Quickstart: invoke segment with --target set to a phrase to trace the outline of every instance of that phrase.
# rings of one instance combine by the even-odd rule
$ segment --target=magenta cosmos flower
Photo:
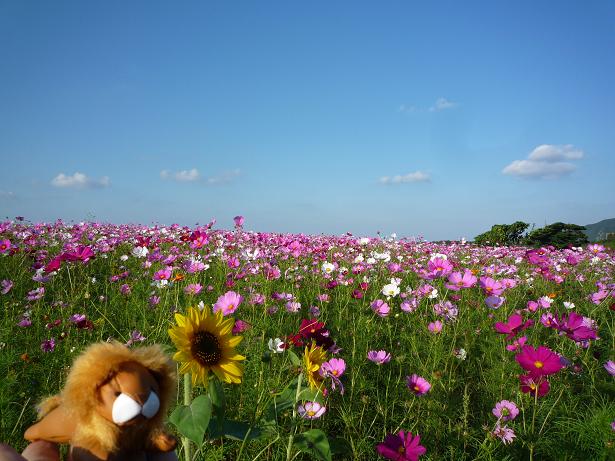
[[[311,420],[320,418],[324,413],[326,411],[326,407],[322,405],[317,402],[309,401],[302,404],[299,404],[297,410],[298,413],[302,418]]]
[[[487,295],[491,295],[500,296],[503,292],[505,288],[501,283],[491,278],[491,277],[484,276],[480,278],[479,283],[480,286],[484,291]]]
[[[397,435],[387,434],[384,441],[376,446],[376,451],[382,456],[390,460],[397,461],[418,461],[418,457],[426,453],[426,448],[420,444],[420,436],[418,433],[414,438],[411,432],[406,433],[402,430]]]
[[[506,340],[510,340],[517,334],[521,331],[533,325],[533,320],[527,320],[524,324],[522,316],[518,314],[513,314],[515,315],[511,315],[506,323],[499,322],[495,323],[494,328],[497,332],[503,334],[507,334]]]
[[[215,313],[221,310],[224,316],[234,313],[243,299],[243,297],[233,291],[227,291],[224,295],[220,296],[216,302],[213,307],[213,312]]]
[[[0,253],[7,253],[11,248],[11,244],[10,240],[6,239],[2,240],[0,240]]]
[[[427,380],[420,376],[414,374],[407,377],[407,386],[411,392],[418,396],[424,395],[431,389],[431,384]]]
[[[537,397],[541,397],[547,394],[550,389],[550,385],[548,381],[543,376],[536,377],[529,374],[519,376],[521,392],[528,393],[532,395],[537,395]]]
[[[537,377],[557,373],[563,366],[559,356],[548,348],[540,345],[537,350],[531,346],[527,345],[522,348],[522,352],[516,355],[516,359],[519,364],[532,375]]]
[[[391,354],[383,350],[378,350],[380,351],[369,351],[367,355],[368,360],[369,360],[379,365],[381,365],[385,363],[388,363],[391,359]]]

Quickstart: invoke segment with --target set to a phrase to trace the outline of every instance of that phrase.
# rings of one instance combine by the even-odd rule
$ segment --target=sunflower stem
[[[301,389],[303,373],[300,373],[298,377],[296,392],[294,402],[293,409],[293,413],[292,428],[289,437],[287,447],[287,461],[291,461],[293,459],[292,454],[292,448],[294,440],[294,434],[296,430],[297,403],[301,392]]]
[[[186,373],[183,378],[184,390],[184,405],[190,406],[192,401],[192,381],[190,373]],[[191,461],[192,452],[191,451],[190,440],[186,437],[182,437],[182,442],[184,453],[184,457],[185,461]]]

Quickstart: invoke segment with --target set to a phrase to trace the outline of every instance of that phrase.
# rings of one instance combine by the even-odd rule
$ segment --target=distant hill
[[[604,239],[608,233],[615,233],[615,218],[611,218],[613,219],[608,219],[592,224],[585,225],[586,229],[584,232],[587,236],[590,241],[596,241]]]

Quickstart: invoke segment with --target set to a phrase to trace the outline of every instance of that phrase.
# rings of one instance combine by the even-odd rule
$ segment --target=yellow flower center
[[[316,413],[316,412],[312,410],[308,410],[307,413],[307,415],[311,417],[315,415]]]
[[[534,364],[535,367],[540,369],[541,368],[545,365],[540,361],[535,361]]]
[[[415,385],[414,388],[414,390],[418,392],[420,391],[420,387],[417,385]]]
[[[218,364],[222,357],[222,350],[217,336],[212,333],[205,331],[198,331],[193,337],[191,343],[191,353],[202,366],[210,366]]]

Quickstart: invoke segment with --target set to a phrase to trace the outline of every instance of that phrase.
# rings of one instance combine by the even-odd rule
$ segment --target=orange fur
[[[132,453],[143,451],[167,451],[175,448],[174,438],[164,432],[163,419],[174,396],[176,385],[175,366],[158,345],[134,349],[130,349],[119,343],[97,343],[87,348],[75,361],[70,371],[64,388],[60,394],[44,400],[40,406],[41,421],[27,430],[25,437],[30,440],[38,438],[44,439],[45,434],[43,420],[53,410],[60,407],[65,415],[64,420],[71,422],[72,428],[67,429],[72,447],[79,447],[97,455],[123,452]],[[160,410],[153,418],[132,426],[120,427],[102,416],[97,409],[101,404],[99,389],[117,373],[122,365],[129,362],[136,362],[147,369],[159,385]]]

